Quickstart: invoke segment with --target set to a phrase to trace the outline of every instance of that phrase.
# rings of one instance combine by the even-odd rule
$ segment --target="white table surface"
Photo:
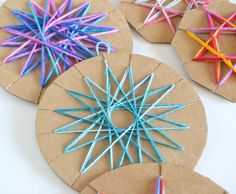
[[[74,194],[78,193],[73,190],[56,176],[44,160],[36,141],[35,134],[35,117],[37,109],[36,105],[24,101],[13,96],[0,88],[0,152],[1,156],[0,161],[0,194]],[[169,45],[163,45],[149,44],[135,32],[133,30],[134,40],[134,53],[140,54],[155,58],[170,65],[174,69],[184,76],[188,80],[199,95],[205,107],[209,128],[207,144],[203,154],[195,170],[200,173],[210,178],[230,192],[232,194],[236,194],[236,127],[235,123],[236,109],[236,104],[231,103],[196,84],[190,80],[174,51]],[[110,0],[118,6],[119,0]]]

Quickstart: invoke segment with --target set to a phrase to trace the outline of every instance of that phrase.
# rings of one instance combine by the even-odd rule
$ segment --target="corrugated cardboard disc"
[[[186,12],[179,26],[179,28],[172,42],[172,45],[174,48],[190,77],[194,81],[207,88],[213,92],[233,102],[236,102],[236,89],[235,91],[236,77],[234,73],[227,82],[220,86],[217,84],[215,76],[215,65],[214,61],[207,62],[201,61],[194,61],[193,59],[194,57],[202,46],[187,34],[187,31],[194,28],[201,28],[208,27],[206,11],[202,9],[199,9]],[[233,14],[236,10],[236,5],[232,4],[227,1],[219,1],[211,4],[208,8],[209,10],[214,12],[225,18],[227,18]],[[234,35],[226,35],[222,34],[219,39],[219,48],[221,49],[221,53],[228,55],[235,56],[236,52],[236,48],[233,43],[236,39]],[[230,69],[222,62],[221,66],[222,78]],[[203,35],[197,35],[204,41],[209,39],[209,34],[205,34]],[[213,21],[216,26],[220,24],[214,21]],[[235,20],[233,22],[235,25]],[[207,53],[206,54],[211,55]]]
[[[65,154],[64,149],[79,135],[70,133],[62,134],[55,133],[55,130],[73,122],[78,121],[76,115],[84,118],[92,113],[88,111],[77,112],[75,117],[71,118],[60,114],[54,111],[60,109],[67,110],[73,108],[83,106],[80,102],[67,93],[71,90],[78,93],[94,96],[90,90],[84,79],[90,79],[102,88],[106,88],[106,81],[104,60],[106,59],[110,69],[118,80],[123,83],[123,87],[128,91],[129,87],[129,81],[121,81],[127,69],[132,70],[133,78],[135,87],[148,76],[153,78],[149,89],[154,92],[158,89],[171,86],[172,90],[165,96],[161,99],[157,96],[153,96],[144,102],[145,106],[152,105],[159,99],[158,105],[171,104],[180,104],[185,105],[183,109],[173,112],[171,111],[164,116],[168,108],[153,110],[149,111],[156,115],[161,113],[164,117],[154,121],[153,125],[158,128],[184,148],[185,152],[167,147],[160,143],[154,144],[163,156],[165,162],[169,162],[183,166],[192,169],[196,164],[205,146],[207,134],[207,125],[203,106],[198,96],[188,83],[178,74],[165,64],[150,58],[139,55],[116,52],[87,60],[77,64],[59,77],[51,84],[43,96],[38,108],[36,127],[36,133],[38,142],[41,150],[47,162],[60,178],[76,190],[80,191],[91,181],[106,172],[110,170],[110,154],[107,153],[85,172],[81,172],[82,166],[90,147],[81,148]],[[111,116],[111,120],[118,128],[112,128],[114,133],[118,131],[121,137],[121,129],[128,129],[133,120],[132,116],[128,110],[131,110],[124,107],[123,112],[118,112]],[[121,155],[121,144],[116,142],[113,147],[113,158],[114,168],[116,168]],[[108,147],[108,140],[97,143],[90,159],[101,153]],[[138,163],[137,150],[134,146],[134,142],[135,136],[131,136],[132,140],[128,150],[130,153],[134,163]],[[148,141],[141,139],[141,146],[152,155],[155,155],[153,148]],[[155,141],[168,142],[168,140],[156,132],[151,132],[150,137]],[[188,127],[181,130],[173,130],[172,125],[166,122],[167,120],[183,124]],[[85,143],[96,137],[91,133],[86,135],[78,144]],[[136,92],[135,96],[142,96],[145,92],[146,83]],[[72,129],[84,131],[90,125],[77,125]],[[143,163],[152,162],[154,161],[144,154],[142,160]],[[101,95],[102,102],[107,104],[106,98],[97,91],[96,97]],[[146,125],[142,128],[135,128],[135,134],[139,131],[143,134],[142,130],[146,129]],[[89,100],[85,102],[95,107],[99,104]],[[111,89],[112,96],[117,88],[112,82]],[[126,156],[123,165],[130,164]],[[93,124],[99,122],[94,120]],[[108,105],[103,109],[107,110]],[[118,138],[113,139],[114,143]],[[122,141],[127,142],[123,137]],[[98,123],[97,127],[102,126]],[[109,133],[106,131],[103,135]],[[136,99],[135,97],[130,99]]]
[[[155,43],[170,43],[173,37],[174,37],[174,33],[171,30],[171,29],[166,20],[150,24],[144,25],[144,22],[148,15],[151,10],[152,9],[148,9],[136,4],[135,3],[136,0],[122,0],[120,8],[121,10],[124,14],[127,20],[138,33],[145,38],[148,42]],[[174,9],[181,11],[185,11],[187,7],[187,5],[184,1],[180,1],[175,7],[174,5]],[[171,22],[175,25],[179,25],[178,24],[182,18],[178,16],[178,17],[171,18]],[[172,1],[166,1],[166,3],[170,2]],[[153,0],[149,2],[153,3]]]
[[[9,92],[16,96],[28,101],[35,103],[39,102],[41,96],[46,88],[55,78],[51,77],[51,81],[43,90],[40,83],[40,69],[38,68],[34,70],[26,76],[22,77],[20,75],[21,70],[27,58],[23,58],[6,64],[2,63],[6,56],[7,56],[14,50],[8,48],[0,47],[0,62],[1,60],[0,69],[0,85]],[[77,7],[83,3],[87,2],[91,2],[91,7],[88,14],[101,13],[108,13],[109,15],[105,20],[99,23],[99,25],[104,25],[112,27],[119,29],[117,32],[100,36],[101,39],[108,42],[117,50],[122,50],[129,53],[132,49],[132,38],[130,30],[127,23],[125,19],[118,9],[106,0],[101,1],[93,0],[72,0],[73,8]],[[15,19],[10,10],[18,9],[19,10],[25,10],[30,11],[27,5],[28,0],[14,1],[16,0],[7,0],[1,8],[0,6],[0,17],[1,15],[0,25],[1,27],[10,25],[14,24],[18,24],[18,21]],[[0,41],[4,40],[10,36],[1,30],[0,33]],[[44,7],[45,1],[44,0],[33,0],[39,3]],[[63,0],[55,0],[58,4],[63,2]]]
[[[158,165],[156,164],[146,163],[148,164],[143,164],[129,165],[125,167],[106,173],[98,178],[92,181],[80,194],[95,194],[99,193],[106,194],[155,194],[155,184],[157,177],[162,176],[164,181],[165,189],[165,193],[170,194],[224,194],[228,193],[225,190],[209,179],[195,172],[185,168],[171,164]]]

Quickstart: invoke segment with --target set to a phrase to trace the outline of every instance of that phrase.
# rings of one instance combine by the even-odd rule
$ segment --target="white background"
[[[0,194],[77,194],[73,190],[57,177],[45,162],[37,144],[35,136],[35,118],[37,107],[36,105],[28,103],[13,96],[0,88],[0,152],[1,156],[0,161]],[[134,40],[134,52],[155,58],[168,64],[173,68],[184,76],[189,81],[201,98],[205,107],[209,129],[207,145],[205,150],[195,170],[200,173],[210,178],[230,192],[232,194],[236,194],[236,127],[235,123],[236,119],[236,104],[229,102],[224,99],[213,94],[209,91],[192,82],[187,75],[173,49],[168,45],[157,45],[148,43],[135,32],[133,30]],[[118,0],[110,0],[118,5]]]

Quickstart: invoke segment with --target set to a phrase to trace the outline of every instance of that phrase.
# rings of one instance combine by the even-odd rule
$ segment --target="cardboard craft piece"
[[[38,68],[26,76],[22,77],[20,75],[21,70],[27,58],[23,58],[6,64],[2,62],[6,56],[16,49],[0,47],[0,85],[7,91],[11,93],[16,96],[33,103],[39,103],[42,95],[46,89],[55,78],[56,76],[51,78],[50,82],[42,89],[40,82],[40,68]],[[108,42],[118,51],[131,52],[132,50],[132,38],[130,30],[128,25],[124,17],[119,10],[106,0],[102,2],[95,0],[73,0],[73,7],[77,7],[83,3],[87,2],[91,2],[91,8],[88,14],[99,13],[108,13],[109,15],[107,19],[99,24],[117,28],[118,32],[110,34],[100,36],[101,39]],[[14,25],[19,24],[12,14],[10,10],[17,9],[21,10],[30,11],[27,5],[28,0],[17,1],[13,0],[7,0],[0,9],[0,15],[2,15],[0,22],[0,26]],[[0,39],[1,41],[10,36],[1,30],[0,31]],[[44,0],[36,0],[34,1],[44,6],[45,2]],[[56,3],[60,4],[64,0],[56,0]]]
[[[189,36],[186,31],[195,28],[206,27],[208,26],[207,21],[206,12],[201,9],[195,10],[187,11],[184,16],[180,24],[177,32],[172,42],[172,46],[173,46],[180,59],[189,75],[192,80],[207,88],[213,92],[233,102],[236,102],[236,92],[235,88],[236,80],[236,76],[232,75],[227,82],[220,86],[216,85],[215,73],[215,69],[214,62],[201,62],[193,61],[193,59],[196,54],[201,47],[199,43]],[[219,1],[211,4],[208,9],[215,12],[226,18],[235,13],[236,9],[236,5],[232,4],[227,1]],[[235,36],[221,35],[219,45],[221,52],[227,55],[236,55],[236,48],[234,44],[232,44],[235,40]],[[222,78],[229,69],[222,61],[221,67],[222,69]],[[204,40],[208,40],[210,34],[199,36]],[[235,24],[235,20],[233,23]]]
[[[171,29],[167,21],[167,20],[157,22],[150,24],[144,24],[144,22],[148,15],[151,10],[152,9],[145,8],[139,5],[135,4],[135,0],[122,0],[121,2],[120,9],[124,14],[127,20],[134,29],[149,42],[152,43],[170,43],[174,36],[174,34]],[[184,12],[187,8],[187,3],[183,0],[173,7],[173,9]],[[182,16],[177,16],[170,19],[172,23],[176,26],[176,31],[178,25],[181,20]],[[172,1],[170,0],[164,2],[167,4]],[[152,3],[154,2],[150,0],[148,3]]]
[[[185,168],[171,164],[165,164],[161,165],[149,163],[144,164],[129,165],[113,171],[108,172],[94,180],[80,193],[83,194],[128,194],[155,194],[155,184],[157,177],[162,176],[164,181],[165,189],[165,193],[170,194],[228,194],[225,190],[209,179],[195,172]]]
[[[144,22],[150,11],[150,9],[148,9],[134,3],[136,1],[129,1],[123,0],[121,3],[120,9],[124,14],[127,20],[135,30],[149,42],[154,43],[170,43],[174,35],[170,28],[170,27],[166,21],[156,22],[156,23],[144,25]],[[181,11],[183,11],[187,8],[186,4],[182,0],[175,8]],[[181,19],[181,17],[177,16],[179,17],[172,18],[171,20],[175,26],[176,25],[177,25]]]
[[[59,109],[65,109],[82,106],[80,102],[67,93],[68,90],[72,90],[90,95],[92,95],[89,90],[84,80],[84,76],[88,77],[104,89],[106,84],[104,74],[105,70],[104,59],[106,59],[111,69],[119,81],[121,79],[126,69],[131,66],[134,77],[134,83],[136,84],[152,73],[154,77],[150,89],[152,91],[170,85],[175,84],[175,88],[164,98],[160,102],[164,104],[178,103],[187,105],[184,109],[168,115],[168,119],[183,123],[191,127],[187,130],[179,131],[172,130],[164,132],[185,148],[184,152],[172,149],[159,145],[157,146],[166,161],[193,169],[196,164],[205,146],[207,134],[207,125],[203,106],[198,96],[187,82],[178,74],[166,65],[153,59],[139,55],[117,52],[89,59],[78,64],[71,68],[55,80],[49,87],[43,96],[39,105],[36,121],[36,135],[42,153],[50,166],[58,176],[73,188],[80,192],[94,179],[106,172],[110,170],[109,154],[106,154],[88,170],[84,173],[80,173],[81,168],[89,149],[88,147],[65,154],[64,150],[68,144],[78,136],[78,134],[60,134],[53,132],[57,129],[77,120],[54,112]],[[115,116],[112,122],[119,126],[124,126],[133,121],[128,117],[124,116],[127,114],[119,114],[119,116]],[[97,144],[92,156],[94,157],[109,146],[107,141],[102,141]],[[114,162],[116,166],[121,153],[120,145],[116,143],[113,147],[114,157]],[[149,142],[143,141],[142,145],[148,150],[150,154],[155,155]],[[134,160],[137,164],[137,150],[131,146],[129,150]],[[80,143],[84,143],[94,138],[94,133],[89,135],[86,135]],[[83,118],[91,114],[89,111],[75,114]],[[74,127],[78,130],[83,130],[88,126],[87,123]],[[152,138],[154,138],[165,141],[161,136],[156,133],[151,133]],[[163,127],[167,126],[167,123],[160,121],[155,121],[154,124]],[[154,162],[150,158],[143,156],[143,163]],[[97,106],[96,102],[85,101],[93,106]],[[143,88],[141,91],[137,91],[136,95],[143,95]],[[123,87],[127,88],[129,84],[126,81]],[[149,100],[151,104],[157,98]],[[130,164],[125,156],[125,163]]]

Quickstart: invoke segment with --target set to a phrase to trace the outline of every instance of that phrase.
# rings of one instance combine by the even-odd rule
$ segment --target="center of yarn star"
[[[134,122],[134,117],[133,113],[127,110],[114,110],[113,112],[112,110],[111,116],[111,120],[114,126],[115,125],[117,128],[122,129],[127,128],[131,126]]]

